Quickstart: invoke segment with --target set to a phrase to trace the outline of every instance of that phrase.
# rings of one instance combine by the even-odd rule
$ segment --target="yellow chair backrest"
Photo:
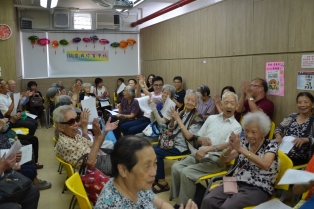
[[[271,125],[271,126],[269,134],[269,139],[273,139],[275,128],[275,124],[272,120]]]
[[[117,92],[114,92],[113,97],[114,102],[115,104],[118,100],[116,93]]]
[[[66,170],[68,178],[72,176],[74,174],[74,170],[71,164],[68,163],[64,161],[60,158],[56,156],[56,159],[62,164],[64,169]]]
[[[289,184],[282,185],[278,185],[278,183],[283,175],[286,171],[287,169],[291,169],[293,166],[293,162],[291,160],[283,151],[279,150],[278,151],[278,155],[280,162],[280,170],[278,174],[277,178],[275,182],[275,189],[279,189],[288,191],[289,189]]]
[[[81,209],[92,209],[92,206],[89,200],[86,192],[82,182],[79,174],[76,172],[69,178],[65,181],[67,187],[76,197],[78,202]]]

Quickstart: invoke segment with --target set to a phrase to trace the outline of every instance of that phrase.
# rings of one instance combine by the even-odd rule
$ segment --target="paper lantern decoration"
[[[120,40],[119,47],[125,49],[128,45],[128,43],[126,41],[122,40],[121,42]]]
[[[120,44],[117,42],[113,42],[110,46],[115,48],[119,47]]]
[[[30,36],[27,38],[31,41],[32,47],[33,48],[34,48],[34,44],[38,44],[37,43],[39,39],[38,36],[36,36],[32,35],[34,36]]]
[[[101,39],[99,40],[100,44],[105,45],[109,44],[110,42],[106,39]],[[105,51],[105,47],[104,45],[104,49]]]
[[[84,39],[83,37],[83,42],[85,42],[86,44],[86,48],[87,46],[87,42],[88,43],[92,40],[90,38],[86,37]]]
[[[134,39],[130,38],[128,40],[127,38],[128,45],[132,46],[137,43],[136,42]]]
[[[81,38],[77,37],[73,38],[72,41],[73,43],[77,43],[81,42]],[[78,47],[77,45],[77,49],[78,51]]]
[[[65,46],[69,45],[69,42],[65,39],[63,39],[59,41],[59,44],[63,46]],[[63,54],[65,51],[63,47],[63,49]]]
[[[46,46],[46,45],[50,44],[50,40],[47,38],[42,38],[38,40],[38,44],[42,46]]]
[[[54,49],[55,47],[55,55],[56,53],[56,49],[59,45],[59,42],[57,40],[53,40],[51,43],[51,45]]]
[[[98,36],[94,35],[90,37],[90,39],[94,44],[94,49],[95,47],[95,43],[99,40]]]

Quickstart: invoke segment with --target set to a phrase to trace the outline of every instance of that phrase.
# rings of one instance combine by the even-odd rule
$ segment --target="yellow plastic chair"
[[[280,170],[278,174],[277,178],[275,182],[275,189],[277,190],[281,190],[283,191],[281,197],[280,196],[280,201],[283,202],[285,198],[286,194],[289,189],[289,184],[282,185],[278,185],[278,183],[283,175],[286,171],[287,169],[291,169],[293,168],[293,164],[290,158],[284,153],[280,150],[278,150],[278,154],[280,161]],[[245,209],[251,209],[255,207],[256,206],[250,206],[248,207],[243,208]],[[274,197],[273,199],[275,199]]]
[[[273,139],[275,128],[275,124],[272,120],[271,125],[271,126],[269,134],[269,139]]]
[[[187,154],[185,155],[171,156],[166,156],[165,159],[170,160],[180,160],[185,158],[189,155]]]
[[[79,174],[76,171],[71,177],[67,179],[65,183],[67,187],[75,196],[78,202],[81,209],[92,209],[92,206],[89,200],[86,192],[82,182]],[[71,200],[70,207],[71,209],[72,202]]]
[[[228,170],[226,170],[216,173],[208,174],[203,176],[198,179],[198,181],[203,181],[205,180],[206,182],[207,187],[209,184],[209,180],[212,179],[216,177],[222,177],[228,173]],[[229,168],[233,166],[235,162],[235,159],[234,159],[229,162],[225,164],[229,167]]]
[[[14,128],[10,129],[16,132],[23,132],[22,136],[23,135],[28,135],[29,133],[29,129],[27,128],[21,127],[17,127],[19,128]]]
[[[56,158],[62,165],[66,171],[67,175],[67,178],[66,179],[70,178],[74,173],[74,169],[73,169],[72,165],[71,165],[68,163],[64,161],[60,158],[56,156]],[[64,187],[62,191],[63,194],[65,190],[66,191],[67,188],[65,184]],[[61,174],[61,170],[59,173]]]

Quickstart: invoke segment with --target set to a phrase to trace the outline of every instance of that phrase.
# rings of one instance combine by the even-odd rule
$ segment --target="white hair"
[[[227,96],[232,95],[235,97],[237,104],[238,102],[238,95],[233,92],[229,91],[225,92],[222,96],[222,101],[224,101],[224,100]]]
[[[74,111],[75,113],[75,109],[72,106],[68,105],[65,105],[61,106],[57,108],[53,111],[53,118],[54,122],[58,123],[63,122],[65,122],[65,114],[70,111]]]
[[[82,87],[84,91],[86,89],[84,88],[91,87],[91,84],[89,83],[84,83],[83,82]]]
[[[268,133],[269,133],[271,125],[271,121],[270,119],[264,112],[260,111],[256,111],[252,112],[249,112],[245,115],[243,117],[241,122],[242,126],[242,127],[245,131],[245,127],[249,124],[253,123],[257,125],[259,125],[258,126],[265,137]]]
[[[188,96],[188,95],[193,94],[195,95],[197,99],[196,100],[196,104],[198,104],[199,100],[199,95],[198,97],[197,92],[191,89],[187,89],[189,90],[186,90],[186,94],[184,98],[185,101],[186,99]]]

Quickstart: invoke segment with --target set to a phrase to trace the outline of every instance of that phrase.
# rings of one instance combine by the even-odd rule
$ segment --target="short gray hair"
[[[125,88],[132,97],[135,97],[135,90],[133,86],[126,86]]]
[[[199,97],[196,92],[197,91],[191,90],[193,89],[188,89],[187,91],[186,89],[186,94],[184,98],[185,101],[186,99],[188,96],[188,95],[193,94],[196,96],[197,100],[196,99],[196,104],[198,104],[200,98]]]
[[[232,95],[235,97],[237,104],[238,102],[238,95],[233,92],[229,91],[225,92],[222,96],[222,101],[224,101],[224,100],[227,96]]]
[[[165,84],[162,90],[162,92],[166,89],[168,89],[170,91],[171,95],[170,94],[170,99],[174,98],[174,96],[176,92],[176,91],[175,87],[171,85]]]
[[[63,105],[65,106],[61,106],[57,108],[53,111],[53,118],[54,122],[58,123],[63,122],[65,122],[65,117],[64,117],[66,113],[70,111],[74,111],[75,113],[75,109],[72,106],[68,105]]]
[[[241,122],[242,126],[243,129],[245,130],[246,125],[253,123],[259,126],[260,129],[264,136],[265,136],[269,133],[271,125],[271,121],[270,119],[264,112],[260,111],[255,111],[253,112],[249,112],[243,116],[243,118]]]
[[[46,97],[49,99],[54,98],[54,97],[58,92],[59,94],[59,89],[55,87],[51,87],[47,90],[46,95]]]
[[[70,96],[66,95],[61,95],[56,99],[55,104],[56,108],[60,106],[66,105],[70,105],[72,104],[72,100]]]
[[[82,85],[82,89],[85,90],[85,88],[90,87],[91,87],[91,83],[83,83]]]

